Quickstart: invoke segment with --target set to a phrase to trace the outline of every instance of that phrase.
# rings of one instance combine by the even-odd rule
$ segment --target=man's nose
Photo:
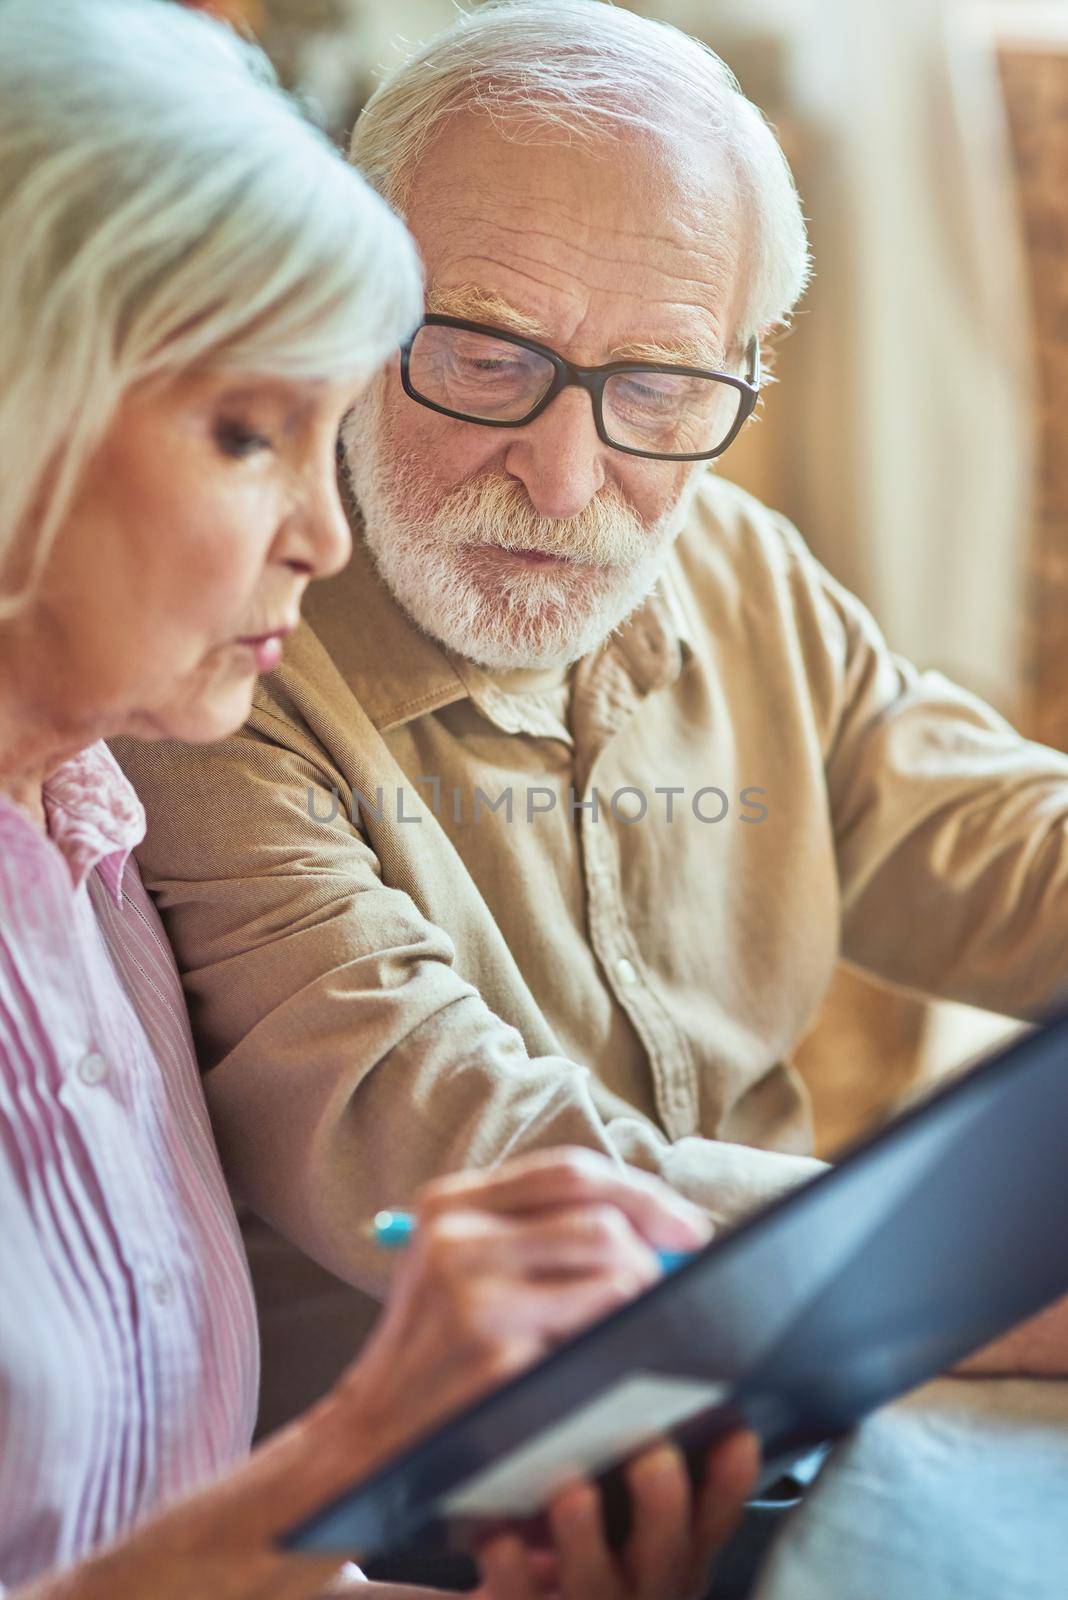
[[[591,397],[576,387],[563,390],[536,420],[518,432],[505,455],[505,469],[523,484],[534,508],[543,516],[562,519],[575,516],[585,508],[604,484],[603,446],[596,433]]]

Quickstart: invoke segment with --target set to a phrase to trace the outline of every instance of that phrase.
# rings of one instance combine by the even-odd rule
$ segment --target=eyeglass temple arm
[[[759,387],[762,374],[760,345],[758,335],[754,334],[751,339],[747,348],[747,369],[746,382],[755,387]]]

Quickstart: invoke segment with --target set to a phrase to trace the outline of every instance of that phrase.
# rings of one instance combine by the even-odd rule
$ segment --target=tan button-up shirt
[[[401,1202],[433,1171],[492,1161],[523,1147],[570,1141],[601,1147],[655,1171],[727,1219],[812,1171],[806,1094],[788,1056],[816,1012],[839,953],[891,981],[1026,1016],[1053,1001],[1068,971],[1068,758],[1025,742],[972,696],[891,656],[868,614],[820,568],[791,527],[728,483],[709,478],[652,597],[603,650],[577,664],[567,686],[537,676],[487,674],[449,656],[415,628],[382,588],[361,545],[345,573],[311,590],[304,623],[241,734],[208,748],[126,745],[120,754],[147,807],[150,831],[139,860],[178,953],[224,1161],[251,1206],[338,1274],[372,1285],[382,1274],[358,1227],[377,1206]]]

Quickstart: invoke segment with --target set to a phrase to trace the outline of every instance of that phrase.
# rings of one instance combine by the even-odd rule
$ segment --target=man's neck
[[[481,669],[505,692],[515,694],[534,694],[550,692],[563,687],[570,675],[573,667],[566,665],[517,667],[503,669]]]

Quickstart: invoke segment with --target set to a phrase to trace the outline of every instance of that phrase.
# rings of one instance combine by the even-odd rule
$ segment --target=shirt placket
[[[634,635],[627,655],[615,644],[581,664],[576,675],[572,712],[576,749],[577,808],[590,940],[615,1001],[627,1015],[647,1055],[658,1113],[664,1130],[673,1141],[697,1132],[699,1122],[698,1076],[689,1043],[656,991],[656,975],[649,969],[627,913],[619,832],[627,824],[616,821],[598,781],[614,742],[642,704],[651,684],[670,683],[678,671],[678,646],[652,616],[642,632]],[[642,788],[647,774],[636,774],[635,787]]]

